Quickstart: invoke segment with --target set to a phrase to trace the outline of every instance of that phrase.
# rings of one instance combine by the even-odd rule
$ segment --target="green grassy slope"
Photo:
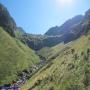
[[[43,57],[47,59],[45,60],[49,60],[51,57],[60,52],[61,49],[64,48],[64,44],[62,43],[59,44],[55,46],[50,48],[51,47],[45,47],[41,49],[38,51],[37,50],[38,55],[42,56]]]
[[[55,47],[54,48],[53,50],[55,51],[54,53],[58,50],[60,50],[63,52],[59,53],[59,57],[58,55],[52,62],[51,60],[51,65],[49,66],[46,65],[46,66],[41,69],[43,70],[41,70],[28,81],[21,89],[22,90],[27,90],[32,87],[33,88],[29,90],[90,90],[90,33],[89,35],[80,37],[80,38],[74,41],[69,43],[63,47],[62,46],[62,50],[59,47],[59,45]],[[55,48],[57,49],[56,51]],[[67,48],[68,47],[70,48]]]
[[[28,68],[32,65],[38,62],[39,61],[39,57],[35,55],[35,52],[23,44],[19,41],[17,39],[13,38],[1,28],[0,29],[0,85],[8,83],[15,79],[16,77],[17,72],[18,72],[26,68]]]

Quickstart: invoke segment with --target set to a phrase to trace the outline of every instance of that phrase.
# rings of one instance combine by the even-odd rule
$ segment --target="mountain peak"
[[[78,15],[68,20],[63,24],[61,26],[57,26],[49,29],[45,34],[46,35],[59,35],[63,34],[67,32],[72,28],[70,27],[78,23],[83,20],[84,15],[83,17],[83,15]]]
[[[85,18],[88,19],[90,19],[90,9],[88,9],[85,14]]]

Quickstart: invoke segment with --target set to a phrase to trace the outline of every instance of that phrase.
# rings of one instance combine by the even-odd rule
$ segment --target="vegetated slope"
[[[28,68],[32,65],[39,62],[39,58],[36,54],[35,56],[35,52],[25,45],[18,40],[14,38],[13,38],[6,32],[1,27],[0,30],[0,85],[11,83],[13,80],[16,80],[18,72],[22,71],[24,69]]]
[[[57,57],[53,59],[52,59],[50,64],[43,67],[42,70],[41,70],[28,81],[27,84],[22,87],[22,90],[28,90],[26,89],[31,90],[90,90],[90,34],[88,34],[88,35],[80,37],[80,38],[67,44],[62,48],[61,47],[60,49],[58,45],[58,50],[60,50],[61,51]],[[57,50],[57,45],[56,48]]]
[[[50,59],[55,57],[59,54],[58,53],[62,52],[60,51],[63,47],[64,49],[65,44],[64,46],[64,43],[61,43],[53,47],[45,47],[37,51],[37,54],[42,57],[46,59],[46,60],[50,60]]]
[[[18,40],[21,36],[22,38],[22,35],[26,34],[26,33],[23,29],[22,27],[17,27],[17,29],[15,31],[15,36]]]
[[[15,37],[15,35],[14,31],[16,30],[16,24],[12,17],[10,15],[6,7],[4,7],[0,2],[0,26],[4,28],[4,30],[10,34],[11,36]]]

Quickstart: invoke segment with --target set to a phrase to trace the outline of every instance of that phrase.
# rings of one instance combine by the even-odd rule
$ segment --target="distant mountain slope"
[[[80,15],[73,17],[73,18],[68,20],[63,24],[60,26],[53,27],[48,30],[48,31],[44,34],[49,36],[52,35],[50,36],[57,35],[62,35],[68,32],[70,32],[70,31],[73,25],[74,26],[76,24],[80,23],[83,19],[84,17],[81,15]]]
[[[0,85],[8,83],[13,81],[11,80],[15,80],[16,76],[17,78],[17,73],[21,71],[26,68],[28,68],[34,64],[39,62],[39,58],[36,54],[35,56],[35,52],[33,51],[28,47],[23,44],[18,40],[14,38],[13,38],[6,32],[1,28],[0,29]]]
[[[47,36],[52,35],[52,36],[55,35],[53,36],[57,35],[60,36],[58,35],[62,36],[58,39],[61,39],[61,41],[66,43],[75,39],[81,36],[82,35],[86,34],[88,31],[89,29],[90,31],[90,9],[86,11],[84,16],[80,16],[80,15],[73,18],[67,21],[62,25],[60,27],[56,27],[52,28],[45,33],[45,35],[49,35]]]
[[[88,9],[85,14],[85,19],[88,20],[90,19],[90,9]]]
[[[90,29],[90,9],[86,11],[84,17],[83,21],[78,24],[74,25],[72,28],[71,32],[75,34],[76,36],[77,34],[77,37],[87,33]]]
[[[80,15],[76,16],[71,19],[67,20],[64,24],[59,27],[57,26],[52,28],[45,33],[45,35],[32,35],[28,34],[22,35],[19,39],[30,47],[35,50],[39,50],[44,47],[51,47],[63,42],[63,43],[67,43],[76,39],[83,35],[85,35],[90,29],[90,10],[86,11],[85,15],[81,16],[83,15]]]

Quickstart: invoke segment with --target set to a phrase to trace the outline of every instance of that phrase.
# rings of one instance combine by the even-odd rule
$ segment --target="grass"
[[[90,54],[88,59],[85,58],[86,55],[87,57],[87,53],[88,47],[90,50],[90,34],[86,35],[88,36],[83,36],[76,40],[67,44],[62,47],[60,46],[62,45],[60,45],[53,47],[54,49],[53,48],[52,52],[54,52],[52,55],[56,53],[57,53],[57,49],[59,53],[60,51],[58,50],[61,50],[66,47],[70,47],[70,48],[63,51],[52,61],[52,65],[46,69],[47,65],[45,66],[37,73],[28,81],[27,82],[24,86],[21,87],[21,90],[27,90],[32,87],[34,88],[31,90],[89,90],[90,88]],[[73,54],[71,51],[73,48],[75,51]],[[81,55],[82,51],[85,54]],[[52,53],[50,52],[49,52],[49,48],[48,50],[48,54],[49,53]],[[51,52],[51,50],[52,48],[50,50]],[[45,51],[44,49],[43,51]]]
[[[46,59],[47,60],[48,60],[53,56],[58,53],[59,53],[59,52],[63,47],[64,49],[64,45],[65,44],[61,43],[55,46],[50,48],[51,47],[45,47],[39,50],[38,53],[39,55],[45,57]]]
[[[18,40],[14,38],[13,38],[1,28],[0,29],[0,85],[7,84],[7,83],[11,83],[12,81],[13,80],[17,78],[17,72],[22,71],[24,69],[28,68],[32,65],[39,62],[39,58],[36,54],[35,56],[35,52],[23,44]]]

